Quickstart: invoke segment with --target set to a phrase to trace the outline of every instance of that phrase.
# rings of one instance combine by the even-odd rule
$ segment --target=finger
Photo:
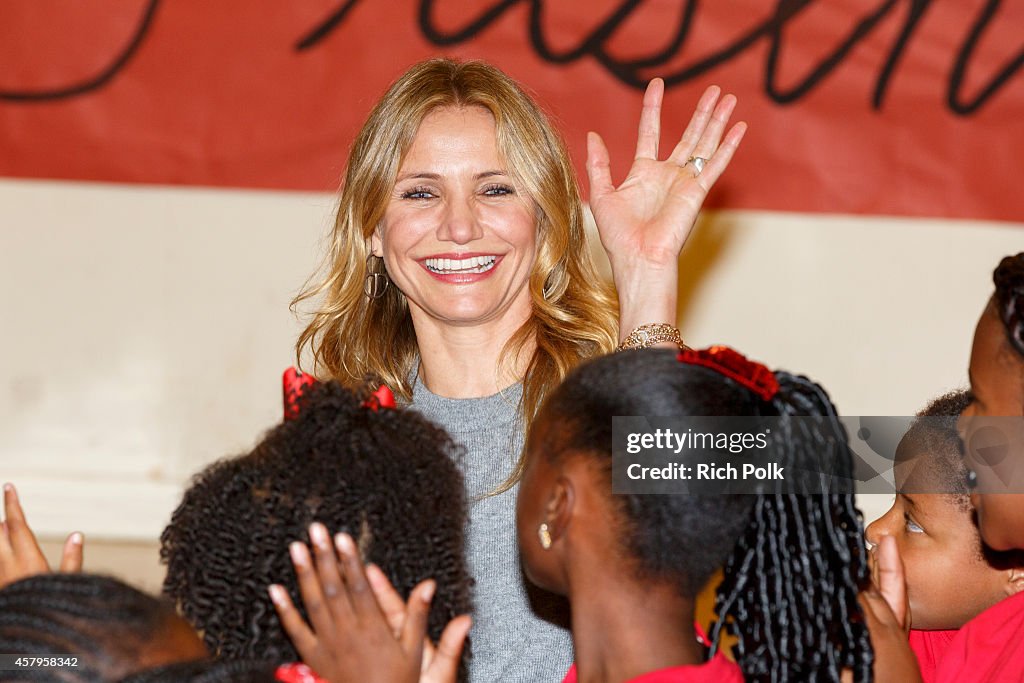
[[[427,627],[430,606],[437,584],[432,580],[428,579],[415,587],[411,593],[405,622],[400,640],[403,650],[410,656],[418,660],[422,660],[422,649]]]
[[[335,536],[335,544],[341,560],[344,581],[348,591],[348,595],[355,613],[360,620],[379,618],[383,617],[382,611],[378,604],[373,591],[367,579],[360,554],[353,540],[348,534],[340,533]]]
[[[891,536],[883,536],[879,542],[877,561],[879,581],[878,590],[889,606],[901,627],[905,627],[907,623],[907,595],[904,568],[895,539]]]
[[[586,167],[589,183],[589,199],[591,204],[615,190],[611,177],[610,160],[607,148],[600,135],[595,132],[589,132],[587,138],[587,160]]]
[[[669,160],[680,165],[684,164],[689,157],[693,155],[693,151],[704,132],[713,113],[721,92],[719,86],[713,85],[707,88],[699,99],[689,123],[682,136],[670,155]]]
[[[317,644],[317,636],[310,628],[292,602],[286,590],[282,586],[274,584],[268,587],[268,592],[283,628],[298,652],[302,660],[308,661]],[[303,598],[308,610],[308,602]]]
[[[335,631],[334,619],[327,605],[318,574],[313,567],[312,560],[308,548],[302,542],[294,542],[289,545],[289,550],[292,562],[296,575],[300,593],[313,630],[322,637],[332,637]]]
[[[15,559],[8,532],[6,522],[0,522],[0,587],[12,578],[13,572],[16,568]]]
[[[342,571],[338,564],[337,553],[331,541],[326,527],[320,523],[313,523],[308,530],[312,542],[316,568],[324,598],[335,622],[342,624],[349,624],[354,617],[347,589],[342,577]]]
[[[698,181],[705,191],[708,191],[725,171],[739,146],[747,129],[746,122],[739,122],[731,128],[720,146],[705,164],[703,170],[697,177]]]
[[[710,159],[717,149],[737,103],[736,97],[727,93],[718,103],[703,133],[697,142],[691,155]]]
[[[437,647],[436,654],[424,676],[421,683],[438,683],[455,680],[465,642],[472,624],[471,618],[467,615],[462,615],[449,622],[442,634]]]
[[[377,602],[389,626],[396,638],[399,638],[406,618],[405,602],[392,585],[381,569],[375,565],[371,564],[366,567],[366,575]]]
[[[664,92],[664,80],[655,77],[649,84],[644,95],[639,125],[635,158],[657,159],[660,139],[660,124],[662,104]]]
[[[60,565],[60,572],[80,572],[83,565],[83,550],[84,546],[82,533],[78,532],[74,532],[68,536],[63,547],[62,555]]]
[[[7,483],[4,486],[4,497],[5,519],[12,550],[18,557],[19,562],[23,564],[30,563],[40,571],[48,570],[48,564],[25,517],[17,492],[13,484]]]

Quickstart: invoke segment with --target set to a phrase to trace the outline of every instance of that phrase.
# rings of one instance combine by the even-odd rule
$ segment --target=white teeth
[[[493,267],[497,257],[492,255],[490,256],[476,256],[463,259],[435,258],[425,260],[425,264],[430,271],[438,273],[480,273],[489,270]]]

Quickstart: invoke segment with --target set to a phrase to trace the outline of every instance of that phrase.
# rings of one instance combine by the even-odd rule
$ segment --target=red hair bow
[[[393,393],[387,386],[382,384],[376,391],[372,392],[370,396],[362,403],[362,406],[371,410],[377,412],[379,408],[387,408],[392,409],[396,407],[396,403]]]
[[[300,410],[299,401],[301,397],[308,389],[316,383],[315,378],[310,374],[302,372],[291,366],[283,373],[283,390],[284,420],[292,420],[297,418]]]
[[[779,384],[773,373],[766,366],[748,359],[742,354],[727,346],[712,346],[707,349],[699,350],[687,349],[680,352],[677,357],[680,362],[707,367],[739,383],[759,396],[765,401],[769,401],[779,392]]]

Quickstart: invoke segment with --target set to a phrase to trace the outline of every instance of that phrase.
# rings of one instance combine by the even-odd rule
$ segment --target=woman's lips
[[[495,254],[438,254],[419,261],[422,266],[431,276],[440,281],[452,284],[462,284],[475,282],[489,277],[496,269],[503,257]]]

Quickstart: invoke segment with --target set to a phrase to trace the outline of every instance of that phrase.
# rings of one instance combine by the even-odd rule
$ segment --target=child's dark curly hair
[[[334,382],[311,387],[303,396],[299,416],[272,429],[250,454],[214,463],[196,476],[161,537],[161,559],[168,566],[163,591],[176,602],[184,616],[201,632],[210,651],[219,658],[297,661],[298,655],[281,627],[266,590],[271,583],[281,583],[304,612],[287,544],[305,538],[312,521],[320,521],[332,532],[347,531],[356,541],[366,561],[378,564],[404,598],[419,581],[432,577],[438,583],[429,621],[429,635],[436,640],[449,620],[470,610],[471,581],[464,558],[463,537],[467,516],[463,481],[456,463],[457,449],[444,431],[413,411],[363,408],[360,397]]]
[[[1003,258],[992,275],[995,286],[994,301],[1000,318],[1004,325],[1010,346],[1020,355],[1024,357],[1024,252]]]

